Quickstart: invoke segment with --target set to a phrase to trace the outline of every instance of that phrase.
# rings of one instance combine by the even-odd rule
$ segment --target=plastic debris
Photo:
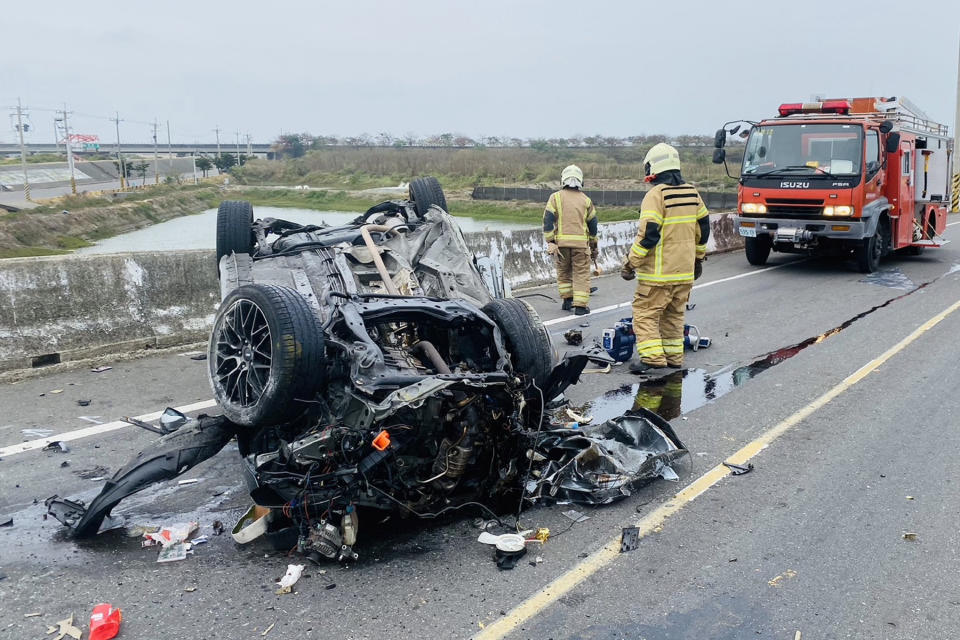
[[[906,532],[901,536],[905,540],[912,541],[916,541],[918,538],[918,534],[914,532]]]
[[[52,640],[61,640],[68,636],[76,640],[80,640],[83,631],[73,625],[73,616],[72,614],[66,619],[58,622],[53,625],[48,625],[46,635],[56,634]]]
[[[753,464],[749,463],[745,466],[735,464],[726,462],[722,462],[723,465],[731,470],[731,475],[736,476],[743,475],[751,472],[754,468]]]
[[[44,446],[42,450],[45,451],[50,451],[62,453],[69,453],[70,449],[64,442],[60,441],[53,441]]]
[[[639,536],[640,532],[639,528],[635,526],[622,528],[621,545],[620,552],[622,553],[631,551],[635,549],[639,546]]]
[[[192,533],[198,529],[198,522],[188,522],[186,523],[178,523],[171,525],[160,527],[157,531],[144,533],[144,537],[155,542],[165,546],[178,543],[187,540]]]
[[[202,480],[198,478],[194,478],[192,479],[188,479],[180,480],[178,481],[178,485],[182,486],[183,485],[190,485],[198,483]]]
[[[157,560],[158,563],[164,563],[184,560],[187,556],[189,549],[189,543],[183,542],[177,542],[165,545],[164,545],[159,554]]]
[[[89,640],[110,640],[118,635],[122,618],[122,613],[120,609],[112,607],[109,603],[102,603],[95,606],[90,618]]]
[[[38,617],[42,615],[42,612],[34,612],[30,613],[24,614],[24,618]]]
[[[161,415],[159,420],[161,428],[165,434],[175,431],[188,422],[188,418],[185,414],[170,407],[167,407]]]
[[[207,354],[205,353],[199,353],[201,354],[197,354],[190,356],[190,360],[201,361],[207,360]]]
[[[577,346],[583,343],[583,339],[582,331],[576,329],[570,329],[563,334],[563,336],[569,345]]]
[[[300,578],[306,565],[300,565],[290,564],[287,568],[286,574],[276,583],[279,588],[276,592],[277,595],[291,593],[293,587]]]
[[[99,366],[90,370],[91,372],[96,373],[100,373],[111,370],[113,368],[110,366]]]
[[[197,545],[204,544],[209,542],[209,538],[205,535],[201,535],[194,538],[190,541],[192,545],[196,546]]]
[[[566,517],[575,523],[579,523],[584,522],[590,519],[590,517],[577,510],[572,509],[561,513]]]
[[[87,399],[80,399],[76,401],[78,406],[85,407],[90,405],[92,401],[93,400]]]
[[[194,586],[190,586],[190,587],[183,588],[185,592],[190,593],[195,592],[197,589],[198,588]]]
[[[572,420],[582,425],[590,424],[594,417],[580,414],[567,407],[566,413]]]
[[[499,570],[509,570],[514,568],[520,560],[527,552],[525,539],[520,534],[504,534],[499,536],[495,544],[494,559]]]
[[[238,521],[232,531],[232,536],[237,543],[242,544],[246,544],[266,533],[267,525],[269,521],[270,509],[257,505],[253,505]]]
[[[56,390],[52,390],[48,393],[54,394],[54,395],[63,393],[63,389],[54,389]]]

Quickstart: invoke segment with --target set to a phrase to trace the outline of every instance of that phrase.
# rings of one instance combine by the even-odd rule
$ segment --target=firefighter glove
[[[589,242],[590,246],[591,258],[594,262],[599,258],[598,241],[596,238],[591,238]]]
[[[557,244],[552,242],[547,242],[547,251],[548,255],[557,255],[559,248]]]
[[[694,269],[694,281],[700,278],[702,274],[703,270],[703,259],[696,259]]]
[[[635,273],[632,267],[625,264],[621,269],[620,274],[621,278],[627,281],[632,281],[635,277]]]

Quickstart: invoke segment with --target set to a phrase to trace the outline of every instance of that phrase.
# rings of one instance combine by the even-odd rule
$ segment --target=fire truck
[[[739,178],[737,232],[744,237],[746,257],[751,265],[765,265],[771,251],[852,256],[865,274],[877,270],[881,258],[894,252],[916,255],[928,247],[941,247],[951,195],[951,165],[953,145],[946,126],[933,122],[906,99],[873,97],[780,104],[777,117],[758,122],[733,121],[716,132],[713,162],[725,164],[727,136],[738,133],[747,139]]]

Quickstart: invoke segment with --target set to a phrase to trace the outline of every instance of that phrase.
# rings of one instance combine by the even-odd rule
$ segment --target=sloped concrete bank
[[[0,260],[0,371],[35,367],[102,355],[178,345],[205,340],[220,298],[213,251],[206,250],[28,258]],[[467,243],[475,253],[504,259],[506,277],[514,289],[552,282],[555,270],[538,230],[466,233]],[[602,224],[599,267],[605,272],[617,271],[635,235],[636,223],[630,221]],[[732,217],[726,214],[711,215],[712,234],[708,247],[711,252],[727,251],[743,245],[734,232]]]

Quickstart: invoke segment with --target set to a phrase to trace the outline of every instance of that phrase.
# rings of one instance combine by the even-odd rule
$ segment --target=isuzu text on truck
[[[951,162],[953,143],[946,126],[934,123],[905,99],[871,97],[808,103],[781,104],[778,117],[750,123],[739,181],[737,230],[745,239],[746,256],[751,265],[764,265],[771,251],[853,256],[862,272],[875,272],[882,257],[895,251],[917,255],[927,247],[941,247],[950,195]],[[734,121],[716,133],[714,162],[724,164],[726,136],[740,131],[740,126],[727,129]]]

